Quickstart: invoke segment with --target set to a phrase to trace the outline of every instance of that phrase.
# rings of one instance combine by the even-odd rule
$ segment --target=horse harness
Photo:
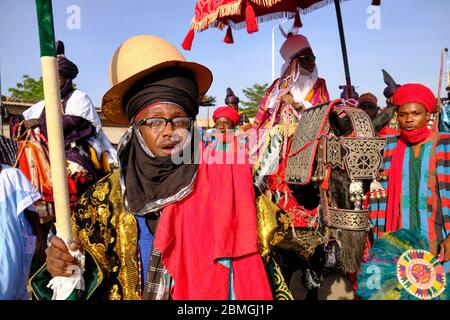
[[[385,191],[376,178],[382,162],[382,151],[386,144],[385,138],[376,137],[370,117],[361,109],[342,103],[340,99],[327,104],[321,105],[307,110],[302,113],[297,130],[292,141],[292,149],[299,148],[290,153],[286,168],[286,182],[293,184],[306,185],[312,182],[319,184],[320,196],[320,203],[323,218],[326,226],[336,229],[352,231],[364,231],[369,230],[369,209],[363,209],[361,204],[366,198],[363,188],[363,180],[372,180],[370,187],[371,199],[385,197]],[[338,208],[330,202],[329,185],[330,171],[338,169],[345,171],[351,183],[349,190],[350,201],[354,204],[354,208]],[[328,117],[329,113],[334,107],[339,117],[348,116],[353,126],[353,132],[350,136],[338,137],[332,132]]]

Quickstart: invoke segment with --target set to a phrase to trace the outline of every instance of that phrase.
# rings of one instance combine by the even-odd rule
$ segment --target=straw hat
[[[122,103],[123,96],[131,86],[143,77],[155,71],[169,67],[176,66],[183,67],[192,71],[197,81],[199,89],[200,99],[205,95],[212,82],[212,74],[210,70],[202,65],[192,62],[188,62],[175,46],[163,39],[159,37],[151,35],[139,35],[130,38],[123,42],[115,52],[110,63],[110,79],[111,89],[103,96],[102,105],[102,112],[107,119],[119,124],[129,124],[128,120],[123,110]]]

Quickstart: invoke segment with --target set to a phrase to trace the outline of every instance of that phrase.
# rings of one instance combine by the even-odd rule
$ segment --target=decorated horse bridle
[[[353,231],[369,230],[369,211],[362,208],[361,202],[366,198],[363,189],[363,180],[372,180],[370,187],[371,198],[380,198],[385,196],[385,192],[381,185],[376,179],[382,160],[381,152],[386,144],[385,139],[376,137],[370,117],[363,110],[343,104],[340,99],[332,102],[328,105],[323,105],[307,110],[302,114],[297,131],[292,142],[292,146],[299,146],[298,150],[291,153],[286,168],[286,182],[304,185],[314,181],[320,185],[320,199],[324,220],[327,226],[334,228]],[[346,172],[351,182],[349,187],[350,199],[354,204],[354,209],[343,209],[329,204],[328,182],[331,169],[339,168]],[[349,137],[337,137],[330,132],[330,126],[328,122],[328,114],[333,107],[336,111],[339,117],[347,115],[353,126],[353,134]],[[314,160],[317,165],[314,169]]]

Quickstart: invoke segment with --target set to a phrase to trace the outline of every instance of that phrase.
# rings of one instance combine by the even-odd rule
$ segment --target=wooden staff
[[[68,186],[63,131],[60,93],[54,33],[52,6],[51,0],[35,0],[36,5],[39,31],[43,83],[44,91],[46,119],[47,123],[49,151],[51,170],[56,219],[56,225],[58,236],[66,240],[72,239]]]

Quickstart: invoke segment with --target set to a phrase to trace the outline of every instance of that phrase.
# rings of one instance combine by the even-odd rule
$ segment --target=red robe
[[[180,202],[164,207],[155,237],[155,247],[160,250],[163,263],[174,280],[174,285],[171,290],[171,294],[174,299],[207,299],[222,300],[230,298],[230,270],[217,260],[223,258],[230,258],[233,272],[232,285],[235,298],[239,300],[250,299],[255,300],[272,299],[271,291],[263,263],[258,251],[258,236],[256,216],[255,199],[250,168],[248,164],[207,164],[203,161],[199,167],[193,191],[189,196]]]

